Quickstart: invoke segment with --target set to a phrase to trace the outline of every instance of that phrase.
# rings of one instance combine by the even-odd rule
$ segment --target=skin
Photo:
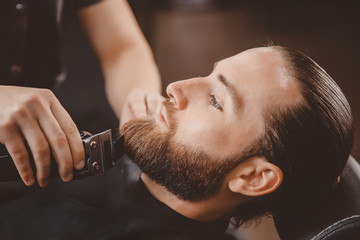
[[[80,169],[84,166],[84,151],[77,127],[71,118],[50,90],[9,86],[0,86],[0,143],[4,144],[12,157],[22,179],[27,186],[34,185],[36,176],[38,182],[41,187],[48,185],[50,172],[50,150],[54,155],[58,166],[60,178],[64,181],[70,181],[73,176],[73,168]],[[125,0],[105,0],[79,11],[78,15],[85,31],[99,59],[105,78],[105,85],[107,97],[116,115],[124,122],[133,118],[146,115],[155,111],[162,99],[160,95],[161,84],[159,74],[150,49],[132,13],[130,8]],[[32,171],[29,161],[29,155],[23,143],[24,139],[28,142],[36,164],[36,174]]]
[[[173,116],[179,127],[173,138],[189,147],[205,151],[216,159],[224,159],[228,157],[241,155],[242,151],[258,137],[264,134],[265,123],[262,113],[267,110],[298,104],[302,99],[295,82],[288,77],[285,72],[281,55],[271,48],[254,48],[218,62],[210,75],[206,77],[199,77],[173,83],[168,86],[167,93],[176,110]],[[236,206],[254,197],[270,193],[279,187],[282,180],[282,172],[278,167],[270,163],[264,157],[254,157],[241,163],[226,176],[217,195],[209,199],[198,202],[182,201],[144,174],[141,177],[151,193],[158,199],[185,216],[201,221],[207,221],[214,220],[226,214]],[[166,111],[162,109],[154,116],[160,131],[167,131]],[[232,91],[227,90],[232,86]],[[226,78],[227,84],[223,83]]]
[[[105,88],[108,99],[115,113],[121,120],[122,124],[133,118],[146,115],[155,111],[162,99],[160,95],[161,85],[160,76],[150,48],[126,0],[106,0],[79,11],[79,17],[93,47],[100,61],[104,73],[105,81]]]
[[[224,156],[224,151],[231,156],[236,155],[255,139],[264,133],[264,120],[261,113],[273,106],[277,106],[291,102],[295,103],[301,98],[295,84],[283,76],[282,65],[282,60],[279,54],[270,48],[255,48],[218,62],[209,76],[190,79],[173,83],[168,86],[167,93],[177,109],[174,117],[178,123],[178,130],[173,139],[208,152],[213,156]],[[220,75],[227,80],[228,84],[233,86],[235,99],[232,99],[224,84],[219,81]]]

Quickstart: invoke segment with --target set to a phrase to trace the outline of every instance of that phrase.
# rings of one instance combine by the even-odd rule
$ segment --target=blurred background
[[[287,46],[301,50],[311,57],[329,73],[340,86],[347,97],[352,107],[355,126],[355,142],[352,154],[360,161],[360,151],[359,147],[360,135],[360,60],[360,50],[358,46],[360,41],[360,21],[359,10],[356,6],[355,1],[304,1],[228,0],[129,0],[138,21],[150,44],[160,71],[163,83],[163,93],[170,82],[209,74],[215,62],[250,48],[263,46],[270,41],[277,45]],[[107,102],[103,90],[102,73],[77,21],[76,13],[67,12],[69,21],[66,26],[64,47],[65,51],[64,59],[67,70],[67,80],[56,93],[62,103],[69,112],[80,129],[96,132],[117,126],[117,121]],[[260,227],[266,229],[261,231],[245,230],[248,239],[277,239],[276,232],[273,227],[271,221],[267,220]],[[256,235],[266,231],[267,237],[263,238]],[[75,61],[79,67],[74,69]],[[81,107],[85,104],[87,108]]]

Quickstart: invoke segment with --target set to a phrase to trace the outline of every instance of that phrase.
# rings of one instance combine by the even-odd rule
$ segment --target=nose
[[[182,110],[186,108],[188,104],[189,99],[188,96],[188,91],[191,84],[192,83],[188,82],[192,80],[186,80],[182,81],[174,82],[170,84],[169,84],[166,90],[167,94],[174,105],[178,110]]]

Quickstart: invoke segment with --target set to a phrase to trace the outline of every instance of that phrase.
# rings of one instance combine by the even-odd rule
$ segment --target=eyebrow
[[[235,109],[235,111],[239,111],[241,107],[242,100],[237,94],[234,85],[229,82],[224,75],[220,74],[218,74],[217,77],[218,81],[220,81],[225,87],[227,92],[230,97],[232,102]],[[215,62],[214,67],[215,69],[216,64]]]

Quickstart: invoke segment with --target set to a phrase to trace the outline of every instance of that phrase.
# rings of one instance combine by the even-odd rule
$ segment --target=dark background
[[[352,154],[359,160],[360,156],[359,142],[360,136],[360,98],[358,93],[360,89],[360,83],[358,77],[360,73],[360,66],[359,62],[360,50],[358,46],[360,41],[360,19],[357,4],[353,1],[257,1],[223,0],[130,0],[131,4],[138,20],[151,46],[163,80],[163,94],[167,85],[171,82],[196,76],[205,76],[210,72],[214,62],[233,55],[250,48],[262,46],[270,41],[277,45],[287,46],[301,50],[311,57],[325,69],[337,82],[343,90],[352,107],[355,126],[355,142]],[[79,128],[96,132],[117,126],[117,121],[106,101],[103,89],[103,83],[101,71],[74,15],[69,14],[65,32],[64,55],[65,63],[67,68],[68,80],[56,93],[65,107],[69,111]]]

